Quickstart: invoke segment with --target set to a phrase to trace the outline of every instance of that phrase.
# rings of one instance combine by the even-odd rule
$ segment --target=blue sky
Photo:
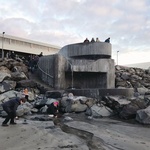
[[[29,39],[63,47],[64,46],[70,44],[83,42],[86,37],[90,39],[98,37],[102,41],[109,37],[111,38],[112,50],[112,57],[116,62],[117,56],[117,52],[118,50],[118,62],[120,65],[137,63],[146,62],[150,62],[150,0],[0,0],[0,33],[5,32],[5,34],[16,36]]]

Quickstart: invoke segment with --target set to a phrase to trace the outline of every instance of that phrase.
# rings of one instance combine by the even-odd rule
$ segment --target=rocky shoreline
[[[28,86],[29,92],[29,100],[25,105],[18,107],[17,113],[19,117],[18,124],[14,127],[10,126],[8,131],[1,128],[0,127],[1,137],[2,148],[8,150],[26,149],[28,148],[32,150],[39,149],[72,149],[87,150],[85,149],[98,150],[107,150],[126,149],[130,150],[135,149],[140,150],[142,149],[149,150],[150,146],[149,142],[150,112],[150,71],[137,68],[131,68],[120,66],[116,66],[116,88],[134,88],[134,97],[129,98],[117,95],[113,96],[109,95],[101,97],[99,100],[83,96],[76,96],[71,93],[62,93],[58,91],[50,91],[47,93],[43,94],[40,87],[38,87],[37,83],[30,79],[29,76],[28,67],[22,62],[11,59],[7,59],[0,62],[0,104],[12,97],[18,96],[22,96],[22,90]],[[61,115],[56,118],[50,118],[46,112],[47,106],[55,101],[59,101],[61,105]],[[25,143],[13,145],[14,140],[21,137],[24,142]],[[5,117],[5,112],[0,108],[1,117]],[[23,124],[24,118],[26,118],[28,124]],[[31,130],[32,128],[36,131],[35,135]],[[6,140],[11,138],[11,133],[14,137],[14,139]],[[32,138],[26,138],[31,135]],[[45,142],[40,140],[43,138]],[[31,145],[35,142],[34,146]],[[4,118],[0,118],[1,121]],[[20,132],[16,131],[20,129]],[[3,141],[5,138],[6,142]]]
[[[77,114],[71,113],[66,115],[74,119],[71,121],[64,121],[63,124],[58,125],[54,125],[54,121],[38,121],[30,119],[31,115],[27,120],[27,124],[23,124],[23,117],[16,121],[19,123],[15,126],[10,126],[6,129],[0,128],[1,136],[0,140],[1,148],[8,150],[12,150],[29,149],[33,150],[38,149],[43,149],[59,150],[63,149],[76,150],[118,150],[131,150],[135,149],[139,150],[143,149],[145,150],[149,150],[150,146],[149,140],[150,136],[149,127],[146,125],[126,123],[118,120],[112,119],[107,117],[103,118],[89,120],[89,119],[85,118],[84,114]],[[15,143],[17,139],[20,139],[19,142]]]

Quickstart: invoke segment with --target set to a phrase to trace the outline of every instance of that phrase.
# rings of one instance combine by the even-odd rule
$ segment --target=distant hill
[[[131,64],[125,65],[123,66],[132,67],[145,69],[148,69],[150,66],[150,62],[143,62],[145,63],[141,63]]]

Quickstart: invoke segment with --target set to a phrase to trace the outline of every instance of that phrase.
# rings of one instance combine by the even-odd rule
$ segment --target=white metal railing
[[[45,82],[46,82],[52,87],[54,87],[53,82],[54,76],[51,75],[44,71],[40,66],[39,62],[38,61],[37,66],[40,71],[41,75],[41,79]]]

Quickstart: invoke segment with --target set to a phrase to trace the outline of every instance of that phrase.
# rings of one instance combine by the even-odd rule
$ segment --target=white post
[[[67,62],[70,64],[71,70],[71,88],[72,90],[74,85],[72,84],[74,84],[73,81],[74,83],[73,78],[73,66],[71,62],[66,58]]]
[[[2,59],[4,59],[4,52],[3,48],[4,36],[5,32],[3,32],[2,41]]]
[[[117,66],[118,64],[118,55],[119,51],[117,51]]]

